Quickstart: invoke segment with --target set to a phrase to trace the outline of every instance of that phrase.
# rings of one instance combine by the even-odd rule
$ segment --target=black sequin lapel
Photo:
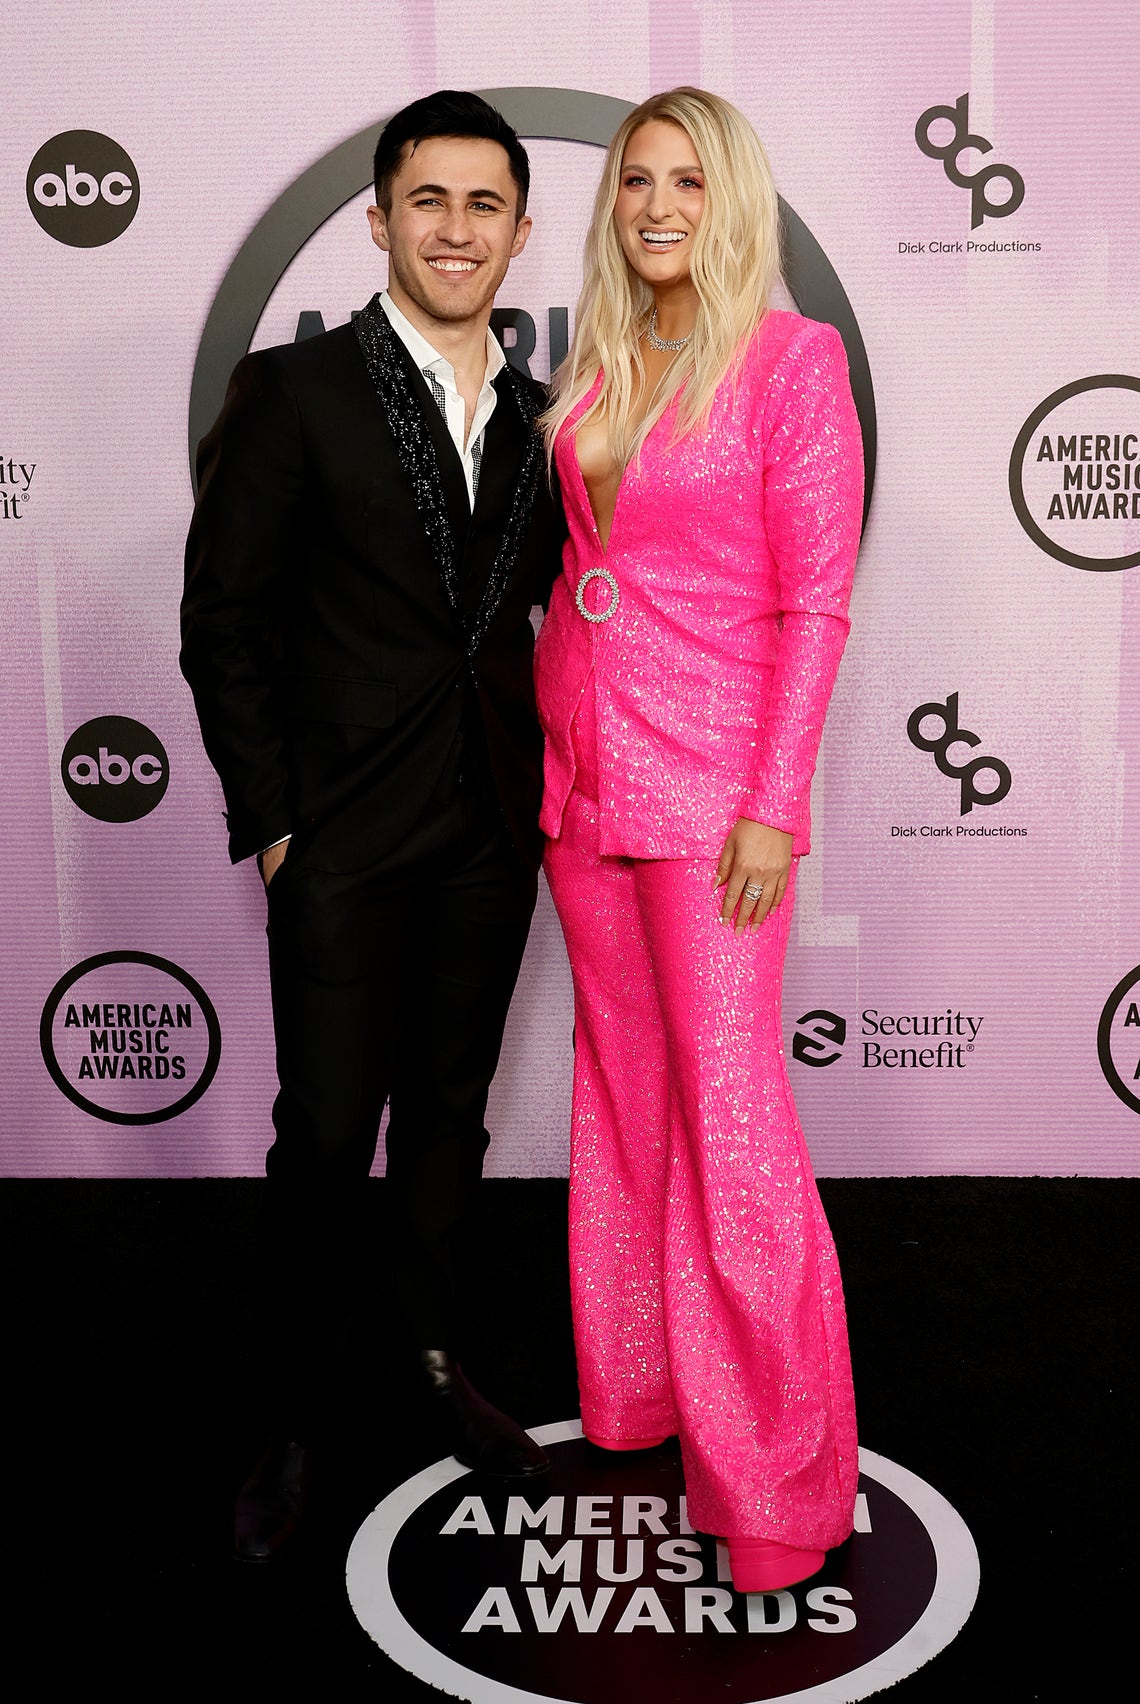
[[[450,526],[438,462],[428,429],[404,367],[399,342],[376,296],[354,319],[354,329],[370,376],[382,402],[402,468],[408,478],[430,548],[437,563],[449,603],[458,618],[463,621],[454,537]]]
[[[473,655],[488,629],[516,564],[531,514],[544,459],[543,441],[535,422],[543,406],[542,399],[523,384],[509,364],[502,372],[526,427],[527,439],[514,495],[498,552],[468,638],[468,654]],[[499,406],[508,401],[502,397]]]
[[[403,470],[408,477],[429,544],[437,562],[448,600],[460,623],[464,622],[456,548],[448,516],[438,461],[429,433],[401,357],[401,346],[376,296],[354,319],[355,332],[370,376],[381,398]],[[496,557],[474,620],[466,632],[466,651],[472,658],[488,630],[516,564],[529,521],[544,460],[543,441],[535,423],[543,405],[541,396],[531,392],[509,365],[502,370],[509,393],[500,397],[499,406],[516,405],[526,426],[527,440],[510,510]]]

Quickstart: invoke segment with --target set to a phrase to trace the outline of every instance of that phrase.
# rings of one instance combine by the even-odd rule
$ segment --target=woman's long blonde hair
[[[555,376],[553,402],[542,419],[549,453],[560,428],[603,371],[602,389],[582,418],[603,412],[616,465],[623,466],[636,456],[652,427],[684,385],[677,413],[676,437],[683,436],[706,423],[715,392],[734,365],[763,316],[780,269],[778,201],[766,154],[753,128],[739,110],[719,96],[691,87],[680,87],[649,98],[628,115],[609,144],[585,246],[583,287],[578,302],[573,345]],[[669,367],[640,423],[631,421],[634,400],[645,377],[640,341],[653,309],[653,290],[631,269],[622,250],[613,218],[627,143],[636,130],[651,119],[672,122],[687,134],[698,154],[705,180],[705,206],[693,240],[690,274],[701,301],[692,340]]]

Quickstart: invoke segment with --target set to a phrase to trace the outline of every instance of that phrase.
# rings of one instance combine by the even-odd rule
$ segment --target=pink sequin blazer
[[[738,372],[717,391],[707,433],[671,443],[672,409],[658,422],[621,481],[607,549],[602,547],[574,447],[573,416],[554,447],[569,527],[563,565],[536,647],[536,680],[546,751],[542,830],[557,838],[575,772],[571,726],[593,670],[597,739],[601,852],[643,858],[717,857],[735,819],[745,816],[792,833],[796,855],[810,850],[810,785],[828,703],[849,625],[847,609],[862,517],[862,446],[841,339],[833,327],[774,310],[766,316]]]

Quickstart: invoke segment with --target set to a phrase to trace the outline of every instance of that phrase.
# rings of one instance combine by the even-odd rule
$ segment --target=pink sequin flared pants
[[[570,1221],[572,1292],[583,1423],[586,1434],[620,1440],[679,1434],[690,1522],[700,1531],[773,1539],[804,1549],[834,1547],[850,1534],[857,1475],[855,1424],[843,1298],[836,1257],[787,1080],[780,1030],[780,989],[795,883],[761,929],[738,937],[720,921],[711,861],[641,860],[598,855],[597,803],[576,790],[568,802],[560,837],[547,845],[546,874],[566,938],[576,994]]]

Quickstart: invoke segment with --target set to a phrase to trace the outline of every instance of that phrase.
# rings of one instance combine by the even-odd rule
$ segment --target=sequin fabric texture
[[[667,414],[622,482],[607,550],[602,550],[570,438],[556,448],[570,531],[564,570],[538,641],[538,692],[547,738],[547,875],[566,938],[574,980],[576,1036],[571,1179],[571,1271],[583,1420],[587,1434],[625,1440],[679,1434],[691,1520],[702,1531],[769,1538],[804,1548],[830,1548],[850,1534],[858,1458],[843,1300],[837,1262],[786,1076],[778,1007],[795,883],[759,931],[738,938],[721,923],[711,879],[726,833],[740,814],[789,830],[798,854],[809,847],[808,792],[826,708],[842,648],[861,509],[861,444],[839,336],[794,314],[770,314],[739,375],[720,389],[707,436],[671,444]],[[618,583],[618,601],[609,621],[587,623],[573,603],[581,576],[604,565]],[[587,610],[604,611],[611,589],[595,577],[581,591]]]
[[[566,434],[555,449],[570,535],[536,654],[537,698],[548,741],[543,832],[556,837],[575,774],[570,727],[590,673],[596,681],[601,845],[603,852],[666,858],[719,853],[727,825],[742,814],[794,833],[797,854],[810,849],[809,792],[824,716],[848,628],[847,607],[861,520],[862,450],[841,340],[833,329],[782,311],[768,314],[738,376],[721,385],[706,435],[671,444],[672,412],[666,413],[621,481],[607,550],[602,549],[573,447]],[[603,566],[619,583],[619,602],[610,620],[585,622],[574,603],[581,577]],[[582,589],[583,603],[592,612],[605,610],[610,588],[596,577]]]

